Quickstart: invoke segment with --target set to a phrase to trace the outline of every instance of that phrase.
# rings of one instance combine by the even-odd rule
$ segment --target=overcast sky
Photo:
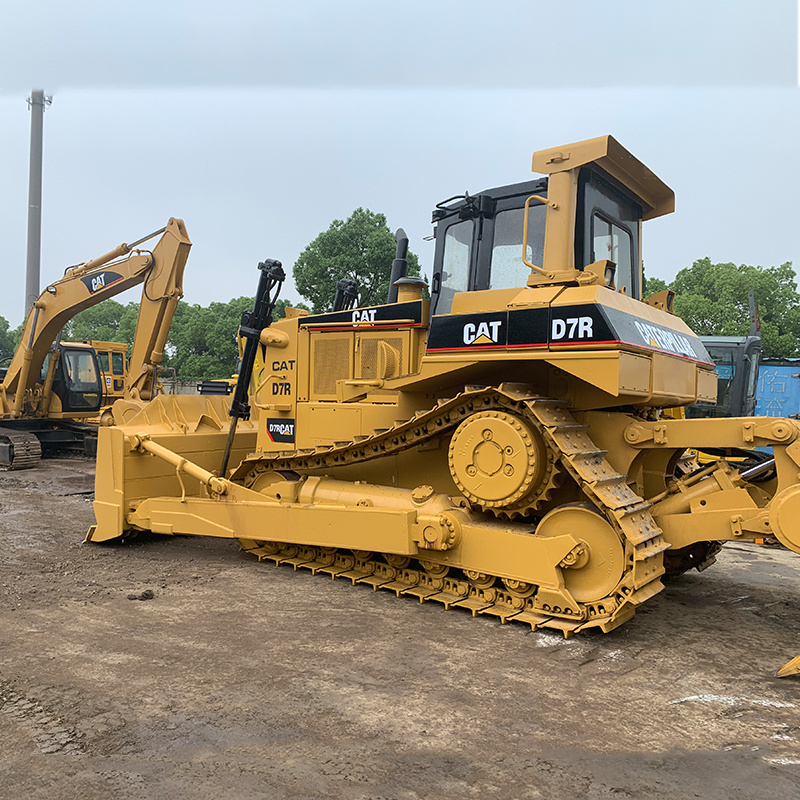
[[[58,278],[64,269],[163,226],[171,215],[183,218],[194,244],[184,278],[185,300],[202,304],[255,293],[258,260],[277,257],[290,267],[304,247],[335,218],[346,218],[358,205],[385,213],[392,228],[403,226],[430,275],[430,212],[437,202],[456,194],[529,179],[532,151],[610,132],[677,192],[676,213],[644,225],[644,256],[648,274],[668,279],[697,258],[767,265],[791,261],[800,269],[796,195],[800,177],[800,108],[796,0],[672,0],[668,2],[563,0],[357,0],[272,2],[268,0],[139,0],[135,2],[30,0],[0,5],[0,142],[2,261],[1,315],[16,327],[24,308],[30,117],[25,100],[35,87],[54,97],[44,122],[42,286]],[[139,299],[133,289],[121,301]]]

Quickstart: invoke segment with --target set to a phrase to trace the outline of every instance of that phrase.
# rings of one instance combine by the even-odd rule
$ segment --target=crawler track
[[[258,455],[242,463],[232,478],[248,486],[266,471],[308,472],[367,462],[413,448],[437,436],[451,436],[460,423],[475,413],[496,411],[516,414],[540,433],[547,445],[549,465],[539,490],[524,509],[489,509],[496,516],[526,516],[526,530],[530,530],[532,518],[545,512],[558,476],[569,475],[580,488],[585,504],[601,514],[614,529],[624,550],[623,575],[607,596],[588,602],[578,602],[569,591],[570,564],[562,564],[566,586],[564,592],[543,591],[534,585],[473,571],[466,571],[427,560],[421,551],[417,559],[372,552],[348,551],[278,542],[240,539],[243,548],[257,557],[360,583],[443,604],[448,608],[468,608],[474,615],[487,614],[528,624],[533,628],[546,627],[562,630],[566,636],[592,626],[608,632],[632,616],[636,607],[662,589],[663,555],[668,546],[649,512],[649,505],[630,489],[624,476],[616,472],[606,460],[607,453],[593,445],[584,426],[559,402],[528,395],[514,387],[472,388],[388,430],[355,441],[307,450]]]
[[[19,470],[34,467],[39,463],[42,453],[41,445],[39,439],[31,433],[0,427],[0,443],[9,445],[10,457],[10,463],[0,462],[0,470]]]

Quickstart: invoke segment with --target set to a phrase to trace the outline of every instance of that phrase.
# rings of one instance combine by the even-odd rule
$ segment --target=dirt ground
[[[794,799],[800,796],[800,678],[774,679],[775,669],[800,651],[800,556],[754,545],[728,545],[713,568],[672,583],[616,632],[564,638],[414,600],[254,560],[229,541],[151,536],[126,545],[84,545],[81,538],[92,521],[92,464],[83,460],[50,460],[36,471],[0,475],[0,797],[33,799],[246,798],[436,799],[441,798],[615,798]]]

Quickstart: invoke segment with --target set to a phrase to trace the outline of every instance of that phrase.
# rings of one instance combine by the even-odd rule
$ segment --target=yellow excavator
[[[120,420],[157,394],[157,373],[176,305],[182,296],[182,278],[191,244],[182,220],[172,218],[165,227],[133,243],[121,245],[102,256],[67,270],[62,278],[48,286],[34,304],[26,320],[21,340],[0,382],[0,469],[22,469],[37,465],[44,447],[81,446],[91,453],[96,442],[97,421],[104,399],[103,378],[95,349],[90,342],[61,342],[61,328],[77,313],[134,286],[143,285],[136,332],[118,410]],[[141,245],[160,235],[152,250],[143,249]]]
[[[420,280],[403,276],[407,240],[400,234],[392,291],[385,305],[356,308],[352,288],[339,286],[333,312],[311,315],[296,311],[270,325],[271,310],[285,274],[278,262],[263,261],[256,303],[239,330],[247,340],[229,417],[206,397],[159,397],[120,425],[100,430],[92,543],[131,537],[139,531],[230,537],[256,557],[496,618],[573,634],[592,629],[611,632],[661,589],[663,575],[703,566],[723,542],[774,536],[788,549],[800,552],[800,422],[781,418],[671,419],[661,409],[715,401],[718,387],[713,364],[701,340],[674,314],[668,290],[641,301],[641,223],[673,211],[673,191],[609,135],[535,152],[532,168],[544,178],[448,199],[434,210],[436,248],[429,301]],[[685,475],[678,465],[690,448],[773,448],[769,463],[742,470],[722,459]],[[800,672],[797,658],[779,674]]]

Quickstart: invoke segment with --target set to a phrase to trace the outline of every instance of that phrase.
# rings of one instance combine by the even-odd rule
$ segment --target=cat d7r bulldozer
[[[424,298],[420,279],[404,277],[402,246],[395,263],[396,293],[385,305],[354,309],[344,290],[329,314],[295,312],[269,326],[266,316],[283,273],[273,262],[264,262],[255,311],[244,318],[241,333],[248,339],[230,420],[214,412],[205,398],[158,398],[124,425],[100,431],[95,506],[97,523],[86,537],[95,543],[144,532],[232,537],[254,556],[484,615],[572,634],[589,629],[611,632],[661,589],[663,575],[706,566],[722,543],[773,535],[786,547],[800,552],[800,423],[781,418],[671,419],[661,409],[716,400],[714,366],[699,338],[671,310],[671,292],[641,300],[641,222],[673,211],[673,192],[609,135],[534,153],[533,169],[545,178],[445,200],[434,212],[436,246],[430,300]],[[690,448],[773,448],[771,461],[743,472],[722,460],[692,472],[677,468]],[[259,410],[257,430],[249,417],[250,403]],[[797,659],[781,672],[798,672]]]

